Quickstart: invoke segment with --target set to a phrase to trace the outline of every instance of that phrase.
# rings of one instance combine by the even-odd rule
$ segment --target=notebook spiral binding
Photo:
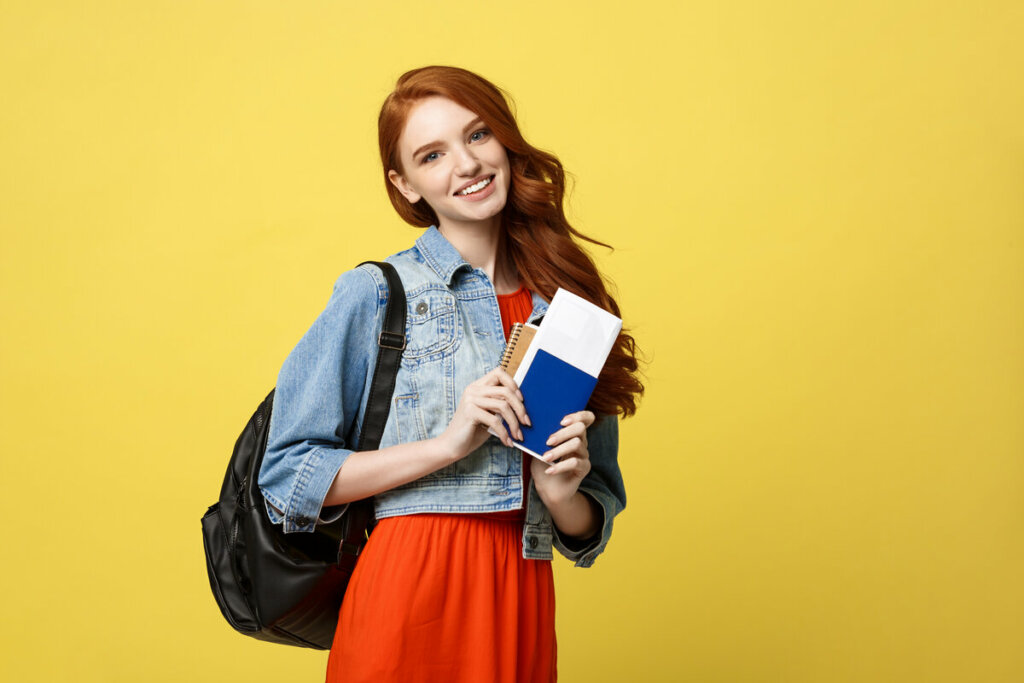
[[[524,327],[522,323],[516,322],[511,328],[508,341],[500,362],[500,368],[507,370],[521,333]]]

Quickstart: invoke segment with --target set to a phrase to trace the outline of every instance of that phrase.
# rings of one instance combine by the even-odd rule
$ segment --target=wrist
[[[598,531],[598,523],[599,515],[595,508],[596,503],[588,496],[577,490],[574,494],[562,503],[556,503],[554,507],[548,506],[554,524],[563,535],[577,539],[588,539]]]
[[[545,506],[553,516],[558,516],[563,512],[579,506],[583,501],[578,499],[582,494],[577,490],[567,496],[563,493],[546,491],[544,487],[538,485],[537,490],[538,494]]]
[[[437,459],[440,463],[442,467],[453,463],[458,459],[456,447],[446,438],[444,432],[440,435],[427,440],[431,452]]]

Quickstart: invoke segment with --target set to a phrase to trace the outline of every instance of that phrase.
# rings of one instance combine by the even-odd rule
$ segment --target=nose
[[[481,164],[471,149],[465,146],[460,146],[456,152],[456,171],[463,176],[471,177],[477,174],[481,168]]]

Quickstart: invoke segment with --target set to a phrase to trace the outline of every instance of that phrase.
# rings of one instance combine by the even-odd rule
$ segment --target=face
[[[437,214],[441,229],[458,229],[466,227],[495,226],[498,217],[506,202],[511,178],[506,150],[475,113],[446,98],[432,97],[421,101],[411,110],[399,142],[399,150],[403,171],[390,170],[388,177],[410,203],[425,201]]]

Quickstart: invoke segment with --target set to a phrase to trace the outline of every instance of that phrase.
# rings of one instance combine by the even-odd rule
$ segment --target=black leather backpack
[[[353,502],[337,522],[317,525],[315,532],[284,534],[280,526],[270,521],[257,480],[266,447],[274,393],[272,389],[237,438],[217,502],[208,508],[201,521],[208,573],[214,597],[228,623],[239,632],[261,640],[318,649],[331,649],[342,598],[359,555],[368,538],[374,518],[372,498]],[[377,450],[389,412],[395,381],[405,343],[406,301],[403,284],[391,264],[367,261],[383,270],[389,289],[383,328],[378,337],[379,351],[357,450]]]

